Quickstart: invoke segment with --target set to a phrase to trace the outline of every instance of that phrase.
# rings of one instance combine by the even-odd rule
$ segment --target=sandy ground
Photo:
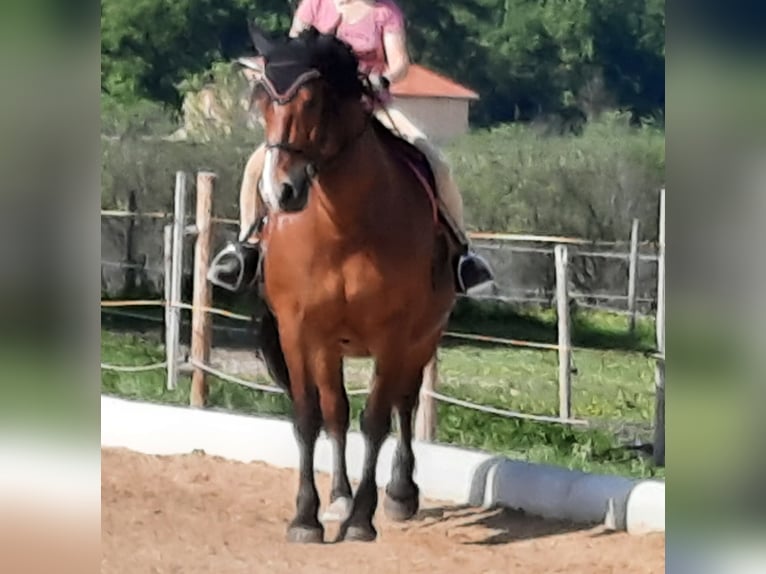
[[[102,449],[102,573],[357,573],[508,573],[655,573],[664,572],[665,540],[663,535],[636,536],[527,517],[520,513],[500,509],[486,510],[423,501],[420,514],[412,521],[402,524],[388,522],[380,509],[375,522],[379,535],[374,543],[331,543],[338,526],[327,525],[324,545],[296,545],[285,543],[286,526],[293,514],[297,480],[296,471],[275,468],[259,463],[243,464],[201,454],[167,457],[146,456],[119,449]],[[318,486],[324,504],[329,490],[329,476],[317,474]]]

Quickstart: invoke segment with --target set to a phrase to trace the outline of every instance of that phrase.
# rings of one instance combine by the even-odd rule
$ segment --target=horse
[[[383,503],[385,514],[395,521],[409,520],[419,512],[419,489],[414,480],[413,423],[425,366],[434,357],[456,299],[454,263],[458,249],[446,222],[438,215],[434,179],[421,152],[376,121],[369,104],[374,95],[367,77],[359,73],[357,58],[347,43],[311,28],[294,37],[270,38],[250,23],[251,39],[265,64],[263,73],[252,89],[251,102],[262,118],[267,152],[259,191],[268,213],[260,233],[261,260],[257,283],[264,310],[257,322],[258,350],[273,379],[286,390],[291,402],[294,432],[299,449],[299,481],[295,515],[287,529],[287,541],[301,543],[324,542],[324,528],[318,517],[320,502],[314,479],[314,448],[322,425],[333,446],[332,507],[344,509],[337,541],[374,541],[378,535],[372,520],[378,504],[376,468],[382,444],[391,431],[392,412],[398,413],[400,431]],[[349,403],[343,380],[344,357],[368,357],[374,360],[374,375],[359,422],[366,446],[361,482],[353,495],[346,468],[346,437],[349,427]]]

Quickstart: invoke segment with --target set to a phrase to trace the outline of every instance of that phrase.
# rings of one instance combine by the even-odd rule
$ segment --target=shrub
[[[546,133],[546,126],[513,124],[470,133],[444,148],[464,197],[467,226],[473,230],[567,235],[597,240],[628,240],[633,217],[640,218],[642,239],[656,238],[658,190],[664,177],[664,132],[650,125],[631,127],[625,115],[613,114],[586,125],[580,135],[561,135]],[[184,169],[192,179],[198,170],[211,170],[219,174],[213,209],[218,217],[238,218],[238,196],[244,164],[263,136],[242,126],[227,137],[215,136],[209,142],[173,141],[130,134],[117,141],[105,141],[102,150],[102,208],[126,208],[129,193],[134,190],[140,210],[172,212],[175,171]],[[503,293],[520,288],[551,291],[554,279],[552,256],[485,250],[498,274]],[[579,291],[625,292],[627,265],[624,261],[584,257],[572,257],[573,285]],[[642,265],[638,296],[650,295],[653,291],[654,267]],[[161,233],[155,240],[161,248]],[[144,111],[154,113],[153,107]]]

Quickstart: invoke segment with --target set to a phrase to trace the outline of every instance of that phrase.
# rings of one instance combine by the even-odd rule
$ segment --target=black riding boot
[[[241,292],[252,283],[257,272],[260,255],[259,245],[245,242],[230,242],[216,255],[211,264],[207,277],[210,282],[235,293]]]

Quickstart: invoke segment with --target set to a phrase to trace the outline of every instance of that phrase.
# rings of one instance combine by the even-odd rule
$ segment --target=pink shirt
[[[360,61],[360,70],[365,73],[383,73],[387,67],[383,40],[384,34],[400,32],[404,27],[404,19],[402,11],[393,0],[377,0],[371,12],[354,23],[341,22],[335,33],[337,37],[350,45]],[[322,33],[331,33],[340,19],[340,15],[333,0],[302,0],[296,11],[297,18],[307,25],[312,25]]]

